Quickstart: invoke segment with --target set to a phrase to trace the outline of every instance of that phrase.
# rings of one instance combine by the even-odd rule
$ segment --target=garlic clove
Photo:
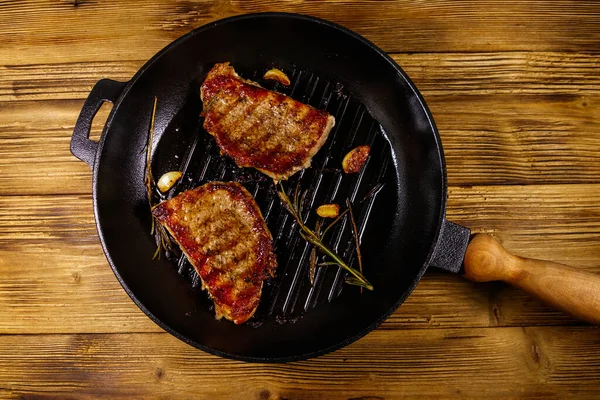
[[[162,175],[157,183],[157,186],[160,191],[164,193],[165,192],[172,188],[175,183],[182,177],[182,173],[178,171],[171,171]]]
[[[345,173],[349,174],[359,172],[366,162],[368,157],[370,153],[370,146],[366,145],[362,145],[355,148],[346,154],[342,162],[342,167]]]
[[[321,217],[326,218],[334,218],[338,216],[340,208],[338,204],[337,204],[331,203],[333,204],[324,204],[320,206],[316,209],[317,214]]]
[[[275,80],[285,86],[289,86],[291,82],[290,81],[289,77],[282,71],[274,68],[269,70],[264,74],[263,78],[269,80]]]

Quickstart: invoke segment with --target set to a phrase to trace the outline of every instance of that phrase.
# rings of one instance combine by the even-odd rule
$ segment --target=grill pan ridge
[[[200,101],[190,98],[187,102],[190,106],[160,135],[152,160],[153,176],[159,176],[173,168],[179,162],[176,169],[183,173],[182,179],[165,195],[156,199],[163,200],[208,182],[219,180],[242,182],[256,200],[265,220],[272,233],[278,260],[276,276],[266,282],[258,310],[248,324],[258,327],[268,318],[273,318],[279,323],[292,323],[319,304],[332,301],[341,294],[346,274],[341,268],[329,266],[317,267],[314,285],[307,279],[311,246],[300,238],[297,224],[282,205],[272,180],[255,170],[237,167],[229,157],[221,155],[213,137],[202,128],[203,118],[199,116]],[[390,159],[389,148],[381,127],[371,116],[359,100],[344,92],[343,85],[305,70],[293,70],[290,74],[291,85],[286,87],[276,82],[260,79],[261,73],[270,68],[252,70],[234,65],[243,77],[256,81],[264,87],[282,93],[319,109],[325,109],[336,118],[336,124],[323,147],[312,160],[311,167],[296,174],[284,185],[290,195],[297,185],[306,193],[302,207],[311,227],[315,225],[314,209],[321,204],[336,202],[344,209],[346,197],[351,201],[360,239],[367,228],[370,214],[380,192],[386,185],[384,180]],[[339,254],[354,268],[358,268],[353,236],[347,214],[327,236],[326,243]],[[356,145],[371,145],[372,153],[364,167],[359,173],[347,175],[341,169],[341,158]],[[182,252],[170,256],[179,275],[199,291],[200,281],[198,274]],[[199,82],[195,82],[190,97],[199,96]],[[181,140],[182,133],[189,143],[175,146],[174,141]],[[206,294],[205,306],[212,309],[212,303]],[[368,280],[369,267],[365,265],[365,274]],[[318,252],[318,263],[325,260]],[[323,185],[324,180],[331,184]],[[353,287],[347,290],[359,290]]]

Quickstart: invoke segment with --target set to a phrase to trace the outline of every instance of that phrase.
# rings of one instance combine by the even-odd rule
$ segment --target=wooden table
[[[118,283],[105,258],[95,230],[89,168],[69,153],[70,135],[84,100],[95,82],[104,77],[127,81],[151,56],[174,39],[203,24],[226,16],[261,11],[287,11],[309,14],[337,22],[367,37],[393,56],[420,88],[438,124],[447,158],[449,185],[448,218],[479,232],[494,233],[510,251],[526,256],[547,259],[600,273],[600,4],[596,1],[358,1],[189,1],[5,0],[0,2],[0,396],[6,398],[115,396],[120,398],[291,399],[477,398],[598,398],[600,394],[600,330],[549,308],[525,294],[502,283],[476,284],[446,273],[429,271],[405,304],[378,329],[343,350],[311,360],[280,365],[236,362],[215,357],[186,345],[160,329],[137,308]],[[93,135],[97,138],[110,107],[104,107],[95,119]]]

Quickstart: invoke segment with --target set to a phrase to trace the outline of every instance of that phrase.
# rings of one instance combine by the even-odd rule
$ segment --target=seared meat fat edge
[[[311,160],[323,145],[335,123],[335,118],[323,110],[319,110],[279,93],[260,87],[257,83],[241,78],[227,62],[215,65],[209,72],[201,87],[200,95],[203,102],[202,114],[205,118],[203,126],[210,134],[214,136],[222,154],[228,155],[241,167],[252,167],[271,177],[274,181],[285,180],[297,172],[310,166]]]
[[[254,315],[259,303],[264,280],[273,275],[277,265],[272,236],[252,195],[238,182],[212,182],[182,193],[157,205],[152,212],[155,217],[171,234],[200,276],[203,289],[207,290],[215,305],[216,319],[225,318],[241,325]]]

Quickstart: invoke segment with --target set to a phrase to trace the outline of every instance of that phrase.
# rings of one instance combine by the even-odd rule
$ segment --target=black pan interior
[[[214,354],[251,361],[289,361],[319,355],[354,341],[378,325],[402,303],[425,271],[445,209],[445,175],[442,151],[433,121],[417,90],[399,68],[373,45],[340,27],[308,17],[285,14],[262,14],[231,18],[202,27],[173,43],[150,61],[131,81],[114,107],[100,144],[94,175],[95,209],[100,236],[110,264],[129,295],[155,322],[184,341]],[[314,159],[312,167],[292,178],[285,186],[291,191],[298,180],[307,191],[307,206],[333,201],[342,204],[347,196],[353,200],[359,224],[364,226],[362,249],[365,275],[376,288],[372,293],[343,284],[343,274],[335,267],[321,269],[314,289],[307,280],[308,247],[299,239],[293,223],[280,205],[271,182],[255,171],[237,168],[229,159],[220,156],[213,139],[201,128],[199,87],[208,70],[217,62],[229,61],[244,76],[336,115],[337,125],[323,149]],[[155,177],[171,169],[185,169],[186,175],[171,195],[211,180],[236,180],[242,182],[255,196],[275,239],[279,265],[276,278],[267,282],[257,315],[248,323],[237,327],[228,321],[215,321],[210,299],[197,286],[197,277],[185,260],[171,259],[151,260],[156,246],[150,232],[150,219],[143,182],[145,146],[154,96],[158,97],[153,163]],[[351,147],[367,143],[372,145],[372,155],[362,174],[346,176],[338,170],[342,157]],[[331,245],[356,265],[348,227],[331,235]],[[273,66],[288,72],[294,83],[288,88],[261,80],[262,73]],[[382,189],[369,197],[374,187]]]

